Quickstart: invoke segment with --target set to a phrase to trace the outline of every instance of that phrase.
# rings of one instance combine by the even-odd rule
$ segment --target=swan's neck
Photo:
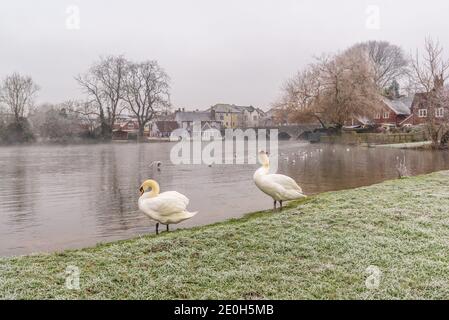
[[[146,180],[144,184],[144,190],[150,189],[152,190],[148,193],[147,197],[152,198],[150,197],[155,197],[160,194],[160,189],[159,185],[156,181],[152,180]]]
[[[263,176],[268,174],[269,172],[269,164],[265,164],[257,170],[256,171],[254,175],[254,178],[255,180]]]

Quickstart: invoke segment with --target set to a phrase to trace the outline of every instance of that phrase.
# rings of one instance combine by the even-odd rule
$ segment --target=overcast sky
[[[100,55],[123,54],[134,60],[156,59],[172,78],[172,102],[175,107],[204,108],[219,102],[259,106],[265,109],[277,98],[281,84],[297,70],[311,62],[314,55],[341,50],[354,43],[371,39],[386,40],[402,46],[407,53],[422,46],[426,34],[439,39],[449,55],[449,1],[445,0],[372,0],[269,0],[151,0],[147,1],[75,0],[70,1],[34,0],[2,0],[0,4],[0,78],[15,71],[32,76],[41,87],[38,102],[59,102],[66,99],[83,97],[73,76],[86,70]]]

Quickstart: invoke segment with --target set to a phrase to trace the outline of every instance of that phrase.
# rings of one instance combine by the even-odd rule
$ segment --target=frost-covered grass
[[[53,298],[164,299],[206,298],[219,299],[261,299],[265,298],[284,299],[331,299],[416,298],[449,299],[449,171],[429,175],[386,182],[373,186],[344,191],[326,193],[292,205],[282,213],[260,212],[244,218],[207,226],[116,242],[91,248],[55,253],[0,259],[0,298]],[[80,269],[80,290],[68,290],[65,285],[65,270],[70,264]],[[378,288],[368,289],[365,284],[368,266],[375,266],[382,272]]]

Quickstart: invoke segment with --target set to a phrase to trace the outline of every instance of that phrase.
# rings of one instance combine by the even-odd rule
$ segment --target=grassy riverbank
[[[161,299],[208,298],[235,299],[284,298],[288,299],[415,298],[449,298],[449,172],[440,172],[429,175],[387,182],[373,186],[338,192],[326,193],[292,205],[281,213],[262,212],[240,219],[192,229],[146,236],[136,239],[103,245],[92,248],[55,253],[0,259],[0,298],[102,298]],[[68,265],[77,266],[80,271],[80,290],[68,290],[65,286],[65,271]],[[382,272],[378,289],[367,289],[365,281],[369,275],[366,270],[371,264]]]

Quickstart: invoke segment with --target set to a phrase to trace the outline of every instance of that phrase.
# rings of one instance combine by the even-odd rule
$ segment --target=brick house
[[[418,125],[426,123],[431,119],[433,123],[438,124],[439,123],[449,116],[449,103],[444,103],[443,105],[439,105],[433,106],[430,100],[432,96],[441,91],[445,91],[444,86],[444,80],[442,76],[436,76],[434,80],[434,88],[430,92],[426,92],[416,93],[413,100],[411,108],[411,112],[410,116],[405,119],[401,124],[404,125]]]
[[[152,137],[169,137],[171,133],[175,130],[179,128],[178,122],[173,120],[157,120],[155,121],[150,123],[149,135]]]
[[[117,122],[118,123],[114,124],[112,135],[112,139],[115,140],[123,140],[136,139],[138,134],[139,128],[139,124],[137,120],[135,119],[130,118],[130,119]],[[148,127],[145,127],[144,134],[145,138],[149,136],[149,132]]]
[[[434,117],[436,122],[441,121],[447,114],[447,110],[449,106],[439,106],[433,110],[429,110],[428,93],[416,93],[413,100],[411,108],[411,112],[409,116],[401,122],[401,125],[418,125],[426,123],[429,119],[429,117]]]
[[[373,118],[373,123],[380,125],[391,125],[398,126],[411,114],[412,97],[403,97],[391,99],[392,98],[383,97],[381,100],[381,104],[379,110],[376,111]]]
[[[380,101],[380,105],[371,117],[358,117],[352,118],[345,122],[345,126],[362,126],[370,124],[398,126],[410,115],[410,111],[413,97],[405,97],[394,98],[382,97]]]

